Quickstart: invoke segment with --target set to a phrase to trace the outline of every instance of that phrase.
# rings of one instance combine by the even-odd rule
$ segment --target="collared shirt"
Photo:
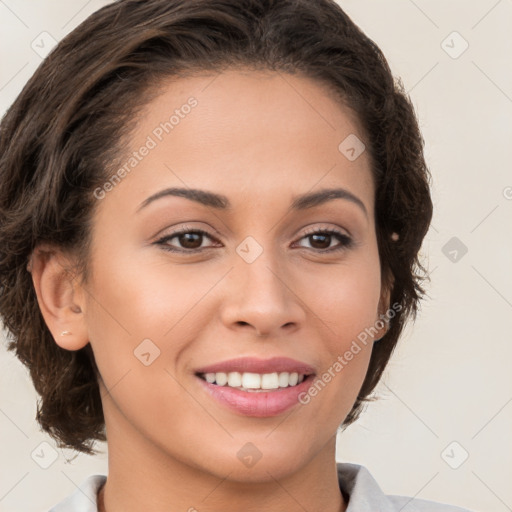
[[[385,495],[371,474],[364,466],[348,463],[337,463],[338,477],[340,489],[348,502],[347,512],[472,512],[467,509],[426,500],[401,496]],[[98,512],[97,497],[98,492],[107,479],[106,475],[91,475],[69,496],[48,512]]]

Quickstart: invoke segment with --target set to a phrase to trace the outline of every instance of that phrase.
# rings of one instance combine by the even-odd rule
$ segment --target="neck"
[[[100,489],[98,493],[97,500],[97,506],[98,512],[106,512],[104,502],[104,493],[105,485],[103,485]]]
[[[276,478],[266,470],[266,478],[260,478],[254,481],[231,480],[229,471],[225,476],[214,474],[171,457],[137,432],[123,430],[123,436],[109,435],[109,472],[107,481],[98,495],[98,512],[134,512],[140,510],[150,510],[154,512],[166,512],[170,509],[194,512],[219,512],[260,511],[275,512],[285,510],[289,512],[302,512],[306,510],[322,510],[326,512],[345,512],[346,504],[339,488],[335,459],[335,435],[331,438],[314,458],[300,467],[293,465],[293,461],[283,461],[283,464],[291,464],[291,471]]]

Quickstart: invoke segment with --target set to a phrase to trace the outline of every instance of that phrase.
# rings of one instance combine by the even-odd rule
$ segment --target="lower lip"
[[[226,386],[221,386],[210,383],[201,378],[196,376],[209,394],[220,403],[241,414],[253,417],[269,417],[278,415],[286,411],[299,403],[299,395],[307,391],[315,375],[309,375],[299,384],[295,386],[273,390],[266,392],[248,392]]]

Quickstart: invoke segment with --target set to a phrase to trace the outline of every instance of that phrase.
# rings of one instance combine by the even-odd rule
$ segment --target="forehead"
[[[302,76],[270,71],[237,70],[213,74],[204,73],[184,78],[174,78],[161,84],[158,95],[146,105],[130,138],[129,151],[120,157],[116,169],[124,165],[126,171],[121,181],[109,195],[109,200],[119,199],[121,194],[136,208],[144,198],[167,186],[198,188],[222,193],[232,199],[235,208],[247,205],[247,200],[263,202],[267,199],[273,203],[318,188],[343,186],[363,199],[370,213],[373,207],[373,182],[368,154],[364,151],[355,159],[347,157],[345,146],[360,142],[357,152],[363,147],[364,136],[355,113],[339,101],[323,84]]]

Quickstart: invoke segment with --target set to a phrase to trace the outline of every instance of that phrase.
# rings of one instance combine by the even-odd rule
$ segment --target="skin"
[[[302,76],[238,69],[215,75],[198,75],[165,83],[159,96],[148,104],[130,140],[130,152],[140,148],[158,125],[193,95],[199,103],[129,174],[100,200],[94,215],[90,278],[86,284],[64,272],[73,257],[41,245],[34,253],[32,274],[42,314],[60,347],[75,351],[90,342],[101,374],[100,384],[109,446],[109,475],[103,492],[106,511],[166,510],[235,511],[344,511],[346,506],[338,486],[335,462],[335,439],[337,430],[354,403],[368,367],[372,343],[368,343],[311,402],[270,418],[250,418],[223,407],[206,394],[193,372],[201,366],[241,356],[259,357],[288,356],[310,364],[321,374],[389,307],[388,295],[382,287],[374,220],[374,186],[367,152],[350,162],[337,147],[351,133],[365,140],[353,112],[338,102],[323,85]],[[233,207],[223,212],[182,197],[164,197],[137,211],[144,199],[167,187],[196,188],[226,195]],[[340,186],[359,198],[367,211],[347,199],[335,199],[302,211],[291,211],[290,204],[296,195]],[[170,253],[155,241],[183,227],[206,230],[210,236],[166,240],[167,245],[190,253]],[[325,249],[343,244],[335,235],[315,240],[307,234],[310,228],[334,229],[351,238],[353,245],[328,253]],[[251,264],[242,259],[235,248],[250,235],[264,250]],[[148,367],[134,356],[134,350],[148,337],[161,353]],[[249,441],[261,452],[261,459],[250,468],[241,463],[236,453]]]

